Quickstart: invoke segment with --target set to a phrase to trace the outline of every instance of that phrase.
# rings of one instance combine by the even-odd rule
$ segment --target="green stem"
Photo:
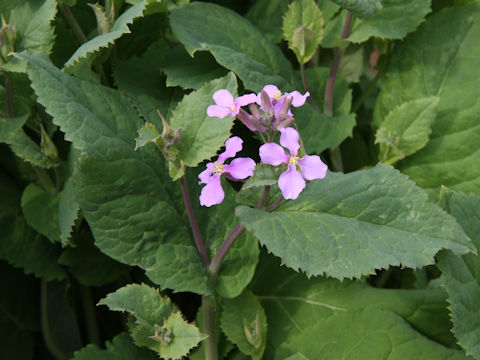
[[[91,291],[89,287],[80,285],[80,291],[84,317],[87,331],[88,342],[96,345],[101,346],[100,336],[99,334],[97,321],[95,313],[95,308],[92,297]]]
[[[59,7],[59,8],[61,12],[80,44],[87,42],[87,38],[84,33],[72,12],[70,8],[70,7],[65,4],[61,3]]]
[[[41,280],[41,325],[43,338],[47,348],[56,360],[61,360],[66,359],[66,355],[63,352],[57,345],[54,340],[50,328],[48,318],[48,284],[45,280]]]
[[[209,337],[206,339],[205,354],[205,360],[217,360],[218,358],[217,346],[215,332],[215,310],[213,305],[211,296],[203,295],[202,298],[202,319],[203,329]]]
[[[57,187],[54,183],[46,170],[36,166],[32,166],[36,174],[41,186],[45,189],[44,190],[52,194],[58,193],[57,192]]]

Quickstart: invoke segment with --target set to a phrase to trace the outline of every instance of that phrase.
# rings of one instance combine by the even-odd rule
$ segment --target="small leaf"
[[[163,140],[161,137],[159,132],[154,124],[147,122],[138,130],[138,135],[135,139],[136,144],[135,149],[136,150],[150,143],[157,145],[157,143],[159,147],[163,147]]]
[[[261,359],[266,346],[267,332],[267,320],[263,309],[254,295],[249,291],[244,291],[241,295],[233,299],[227,299],[225,300],[221,317],[221,326],[228,339],[234,343],[244,354],[251,355],[253,359]]]
[[[112,24],[111,19],[108,18],[103,7],[99,3],[91,4],[89,2],[88,6],[90,6],[94,12],[97,21],[97,25],[98,33],[101,35],[109,32],[112,26]]]
[[[257,187],[276,184],[280,175],[283,171],[280,167],[276,167],[271,165],[261,163],[256,166],[254,171],[254,175],[247,180],[242,187],[242,190],[246,190],[255,187]]]
[[[212,96],[216,90],[223,89],[228,89],[235,99],[237,95],[237,83],[235,75],[231,72],[225,77],[214,80],[206,84],[198,90],[184,96],[173,112],[170,120],[172,128],[182,128],[181,134],[177,146],[179,150],[178,159],[183,160],[185,166],[194,167],[204,160],[214,156],[230,136],[230,130],[233,125],[234,117],[228,116],[222,119],[215,117],[209,117],[206,110],[209,105],[214,104]]]
[[[289,9],[284,18],[283,27],[284,38],[288,41],[290,47],[296,55],[299,63],[304,64],[309,61],[315,52],[323,37],[323,32],[324,22],[321,12],[314,0],[295,0],[289,7]]]
[[[373,16],[377,11],[383,8],[381,0],[331,0],[344,8],[350,11],[355,15],[360,18],[369,18]]]
[[[377,130],[375,143],[380,143],[380,149],[379,160],[387,164],[391,164],[413,154],[422,148],[428,143],[431,130],[431,126],[436,117],[436,109],[440,98],[436,96],[418,99],[404,103],[391,111]]]

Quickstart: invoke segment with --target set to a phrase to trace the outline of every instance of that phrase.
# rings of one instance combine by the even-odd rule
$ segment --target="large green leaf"
[[[382,4],[381,0],[333,0],[334,2],[352,12],[352,13],[360,18],[369,18],[373,16],[378,10],[382,9]]]
[[[113,24],[109,32],[99,35],[81,45],[64,65],[69,71],[80,63],[85,61],[89,62],[93,60],[93,55],[103,48],[107,48],[123,35],[130,32],[128,25],[132,23],[137,18],[142,16],[148,1],[143,0],[134,5],[119,16]]]
[[[377,37],[391,39],[402,39],[409,33],[415,31],[420,24],[424,21],[425,17],[430,11],[430,0],[382,0],[382,9],[378,10],[373,16],[367,19],[361,19],[356,22],[347,40],[358,43],[366,41],[372,36]]]
[[[450,333],[451,323],[448,315],[445,290],[438,288],[433,288],[418,290],[398,290],[374,288],[361,281],[341,281],[321,277],[309,279],[305,276],[280,265],[278,260],[272,256],[264,253],[254,280],[252,289],[257,296],[265,310],[269,326],[269,331],[266,358],[269,358],[272,352],[289,339],[297,338],[306,330],[317,324],[323,324],[325,319],[347,312],[354,314],[368,309],[378,311],[389,316],[398,315],[417,331],[416,338],[419,334],[451,347],[455,342]],[[350,327],[347,323],[339,328],[348,335]],[[397,319],[401,327],[408,328],[401,320]],[[330,356],[325,358],[336,358],[336,356]],[[313,345],[319,343],[315,341]]]
[[[153,145],[135,151],[135,138],[142,122],[126,98],[117,91],[66,75],[44,59],[25,54],[21,56],[29,59],[29,75],[40,102],[65,134],[65,138],[83,153],[77,163],[73,178],[75,196],[96,240],[95,244],[100,250],[116,260],[132,265],[138,265],[145,269],[149,277],[164,288],[171,288],[177,291],[190,291],[205,293],[209,291],[208,279],[190,235],[181,202],[179,187],[169,181],[168,171],[161,155]],[[56,90],[63,87],[62,93]]]
[[[289,48],[293,50],[300,64],[304,64],[310,60],[314,54],[323,37],[323,32],[324,22],[322,14],[315,1],[311,0],[295,0],[290,4],[288,12],[285,14],[283,22],[283,30],[285,39],[288,40]]]
[[[214,4],[199,2],[194,2],[183,7],[173,10],[170,16],[171,25],[174,33],[184,45],[191,56],[197,51],[210,51],[220,65],[235,72],[242,80],[246,88],[255,91],[259,91],[267,84],[274,84],[288,91],[295,82],[291,65],[279,49],[264,37],[253,25],[236,13],[226,8]]]
[[[442,278],[449,297],[450,309],[453,325],[453,332],[466,353],[480,359],[480,262],[477,255],[469,254],[459,256],[449,252],[442,252],[438,257],[438,266],[443,271]],[[480,247],[480,199],[476,196],[453,192],[444,193],[443,205],[449,213],[453,215],[462,226],[465,231],[472,239],[478,251]]]
[[[480,6],[469,6],[458,8],[447,8],[431,16],[422,27],[395,48],[375,110],[375,120],[378,124],[387,114],[401,103],[431,96],[438,96],[440,100],[437,109],[437,114],[428,143],[424,148],[408,158],[399,165],[400,169],[409,176],[420,186],[428,190],[433,195],[444,185],[456,190],[480,194],[480,128],[476,117],[480,110],[478,99],[480,95],[480,67],[477,66],[476,59],[480,54],[480,46],[477,40],[480,33]]]
[[[309,359],[329,359],[336,358],[349,359],[394,360],[414,359],[423,360],[437,359],[442,360],[467,360],[468,358],[460,351],[447,348],[425,338],[414,330],[399,316],[390,312],[378,310],[368,310],[339,312],[310,327],[301,329],[300,334],[295,337],[290,338],[275,351],[276,358],[283,359],[300,352]]]
[[[223,305],[223,310],[221,316],[221,326],[228,339],[234,343],[245,355],[251,355],[252,359],[261,359],[266,346],[267,332],[267,320],[263,309],[254,295],[250,291],[246,291],[236,298],[226,300]]]
[[[123,333],[113,338],[112,342],[106,342],[106,349],[101,349],[94,345],[90,345],[74,353],[72,360],[125,360],[129,359],[142,360],[155,360],[159,358],[155,353],[147,349],[137,347],[132,343],[129,334]]]
[[[380,126],[376,134],[376,143],[380,143],[380,149],[379,160],[387,164],[391,164],[413,154],[425,146],[428,142],[432,124],[436,116],[436,110],[439,100],[438,96],[419,99],[404,103],[391,111]]]
[[[18,32],[18,39],[15,46],[15,52],[27,51],[37,54],[46,53],[50,52],[54,42],[54,29],[51,24],[57,12],[57,5],[55,0],[34,0],[30,1],[24,0],[13,9],[7,19],[8,24],[14,26]],[[25,63],[16,58],[11,58],[7,63],[2,65],[5,71],[25,72]]]
[[[177,359],[187,355],[191,349],[206,337],[193,325],[186,322],[182,318],[180,313],[176,311],[175,307],[168,298],[161,296],[157,290],[146,285],[131,284],[119,289],[114,293],[109,294],[106,298],[102,299],[99,304],[108,306],[111,310],[118,311],[125,311],[135,317],[135,325],[130,330],[135,343],[140,346],[146,346],[157,352],[162,358],[169,359]]]
[[[212,157],[230,136],[230,130],[233,125],[234,117],[228,116],[222,119],[215,117],[209,117],[207,114],[207,107],[213,103],[212,95],[219,89],[228,89],[235,99],[237,95],[237,83],[235,75],[230,72],[227,76],[207,83],[198,90],[186,95],[180,102],[172,114],[170,124],[174,129],[181,128],[181,135],[177,145],[179,152],[178,159],[182,160],[186,166],[194,167],[204,160]]]
[[[236,213],[244,225],[274,254],[280,257],[285,264],[294,269],[300,269],[311,275],[325,274],[339,279],[355,277],[373,273],[375,269],[387,268],[391,264],[414,268],[434,263],[434,256],[441,248],[448,248],[459,254],[474,250],[473,245],[455,220],[433,204],[428,201],[426,194],[405,176],[388,166],[379,164],[375,168],[347,174],[328,173],[324,179],[311,182],[296,201],[287,201],[275,211],[270,213],[262,210],[241,206],[236,209]]]

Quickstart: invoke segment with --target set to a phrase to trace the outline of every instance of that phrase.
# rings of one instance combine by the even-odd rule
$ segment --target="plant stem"
[[[336,53],[334,60],[331,66],[326,88],[325,95],[324,106],[324,110],[325,114],[329,116],[333,116],[333,106],[334,88],[337,74],[343,51],[340,47]],[[340,148],[336,148],[330,152],[333,167],[337,171],[343,172],[343,164],[341,156]],[[352,13],[349,11],[347,15],[341,37],[342,40],[346,38],[349,34],[352,21]]]
[[[275,203],[271,205],[266,207],[265,210],[269,211],[273,211],[274,210],[280,206],[284,199],[283,196],[280,196],[280,197]]]
[[[60,360],[66,359],[66,356],[63,352],[57,345],[54,340],[51,333],[48,318],[48,284],[45,280],[41,280],[41,322],[42,334],[47,348],[52,355],[55,359]]]
[[[7,110],[7,117],[9,118],[13,118],[14,116],[13,101],[13,93],[11,77],[7,74],[5,74],[5,98]]]
[[[88,343],[92,343],[98,346],[101,346],[100,337],[98,329],[96,316],[95,313],[95,309],[90,288],[86,286],[79,285],[80,290],[82,307],[83,307],[84,318],[86,326],[88,339]]]
[[[180,179],[182,195],[183,197],[186,210],[195,241],[197,249],[200,255],[203,264],[207,269],[210,264],[209,258],[204,244],[200,230],[197,223],[191,202],[186,182],[184,175]]]
[[[303,86],[305,91],[310,92],[306,75],[305,66],[302,62],[300,65],[300,69]],[[315,101],[311,93],[309,97],[308,96],[309,101],[314,108],[317,112],[321,112],[321,111],[318,105]]]
[[[59,7],[59,8],[68,24],[69,25],[80,44],[87,42],[87,38],[84,33],[77,21],[75,17],[71,11],[70,7],[65,4],[61,3]]]
[[[205,354],[205,360],[217,360],[218,358],[216,339],[215,332],[215,310],[213,305],[211,296],[203,295],[202,298],[202,317],[203,329],[209,337],[206,339]]]

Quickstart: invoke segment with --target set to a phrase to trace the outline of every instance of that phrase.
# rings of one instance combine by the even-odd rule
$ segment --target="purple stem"
[[[195,241],[197,249],[200,255],[203,265],[207,268],[209,267],[210,263],[209,259],[204,243],[202,239],[201,233],[196,220],[190,199],[188,190],[184,176],[180,178],[181,188],[183,198],[188,217]]]
[[[333,114],[333,101],[334,87],[339,66],[343,51],[342,49],[338,49],[330,70],[330,73],[327,82],[326,90],[325,95],[325,106],[324,110],[327,115],[332,116]],[[342,40],[346,38],[349,34],[352,21],[352,13],[348,11],[341,37]]]

